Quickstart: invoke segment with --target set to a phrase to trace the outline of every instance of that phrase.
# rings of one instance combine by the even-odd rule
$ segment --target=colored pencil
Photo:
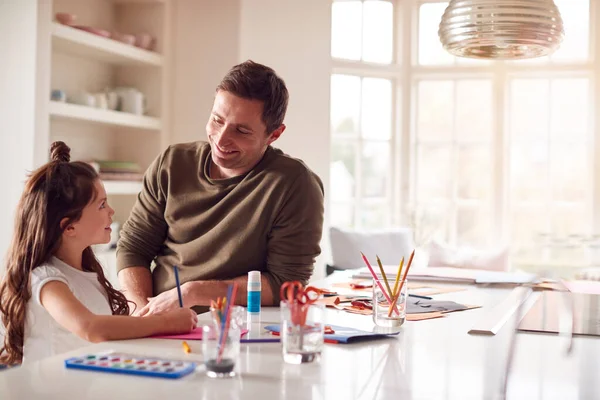
[[[173,267],[175,278],[177,291],[178,295],[179,303],[180,307],[183,308],[183,303],[180,285],[180,283],[177,266],[174,265]]]
[[[402,280],[398,289],[398,291],[394,297],[392,306],[395,307],[400,294],[404,284],[407,277],[408,272],[411,266],[415,251],[416,250],[413,250],[410,257],[405,270],[404,273]],[[388,317],[390,317],[392,313],[391,307],[388,313]]]
[[[185,353],[187,354],[191,353],[191,349],[186,341],[183,341],[182,344],[183,348]]]
[[[377,254],[376,256],[376,260],[380,269],[380,271],[384,280],[386,288],[387,288],[390,297],[394,296],[393,295],[393,293],[391,289],[386,275],[381,261]]]
[[[404,262],[404,257],[402,257],[399,266],[396,276],[394,287],[393,291],[390,297],[393,299],[396,296],[398,288],[399,281],[401,274]],[[388,313],[390,313],[392,306],[392,302],[390,302]]]
[[[361,252],[362,257],[370,272],[375,282],[378,286],[382,292],[388,303],[392,303],[392,300],[385,290],[369,262],[365,255]],[[398,309],[394,307],[395,312],[399,315],[399,313]]]

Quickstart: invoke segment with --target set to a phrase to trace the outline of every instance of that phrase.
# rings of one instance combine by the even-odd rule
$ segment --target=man
[[[179,307],[173,268],[178,266],[184,307],[207,306],[211,300],[225,296],[228,284],[235,281],[239,284],[236,304],[246,304],[247,272],[260,269],[262,282],[262,305],[277,305],[282,282],[296,280],[306,283],[312,273],[314,261],[320,252],[324,208],[322,181],[301,161],[290,157],[270,146],[286,130],[283,122],[288,102],[288,92],[284,82],[270,67],[247,61],[232,68],[217,87],[213,108],[206,127],[208,141],[172,145],[157,158],[146,172],[142,190],[122,230],[117,250],[117,265],[119,281],[127,298],[136,304],[136,315],[152,314]],[[156,265],[154,269],[149,268],[153,260]]]

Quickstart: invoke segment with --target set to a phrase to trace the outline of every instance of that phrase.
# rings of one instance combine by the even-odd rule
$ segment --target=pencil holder
[[[216,329],[215,324],[203,325],[202,347],[207,376],[214,378],[228,378],[236,375],[235,368],[239,358],[240,350],[240,329],[232,323],[226,331],[226,335],[221,335],[221,330]]]
[[[280,304],[281,310],[281,330],[282,350],[284,361],[293,364],[298,364],[310,362],[318,360],[322,351],[324,340],[324,306],[321,304],[303,304],[295,302],[291,303],[282,300]]]
[[[400,327],[405,322],[406,314],[406,304],[408,293],[408,283],[406,279],[396,296],[394,296],[392,285],[389,290],[384,280],[374,280],[372,292],[373,320],[377,326],[386,327]]]
[[[245,327],[247,319],[246,316],[246,308],[241,306],[231,306],[230,324],[237,327],[241,332]],[[221,326],[222,326],[220,318],[218,316],[218,312],[216,308],[211,307],[210,312],[213,318],[213,322],[218,332],[220,332]]]

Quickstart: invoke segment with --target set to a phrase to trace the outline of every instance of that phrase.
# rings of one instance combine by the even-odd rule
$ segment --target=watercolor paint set
[[[117,353],[111,353],[107,354],[90,354],[79,357],[73,357],[65,360],[65,367],[67,368],[98,371],[112,373],[117,373],[174,379],[180,378],[193,372],[197,366],[195,362],[163,359],[129,354]]]

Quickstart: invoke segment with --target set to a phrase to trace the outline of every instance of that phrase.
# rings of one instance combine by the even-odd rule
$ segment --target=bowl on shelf
[[[71,26],[74,24],[77,17],[75,14],[59,12],[55,14],[55,17],[56,21],[62,24],[66,25]]]
[[[134,35],[117,32],[112,32],[110,37],[114,40],[124,43],[128,45],[134,45],[136,40],[136,38]]]
[[[88,26],[78,25],[73,25],[74,28],[82,30],[102,37],[108,38],[111,36],[110,32],[105,30]]]
[[[152,35],[145,33],[142,33],[135,35],[135,46],[146,50],[153,50],[155,46],[156,41],[154,37]]]

